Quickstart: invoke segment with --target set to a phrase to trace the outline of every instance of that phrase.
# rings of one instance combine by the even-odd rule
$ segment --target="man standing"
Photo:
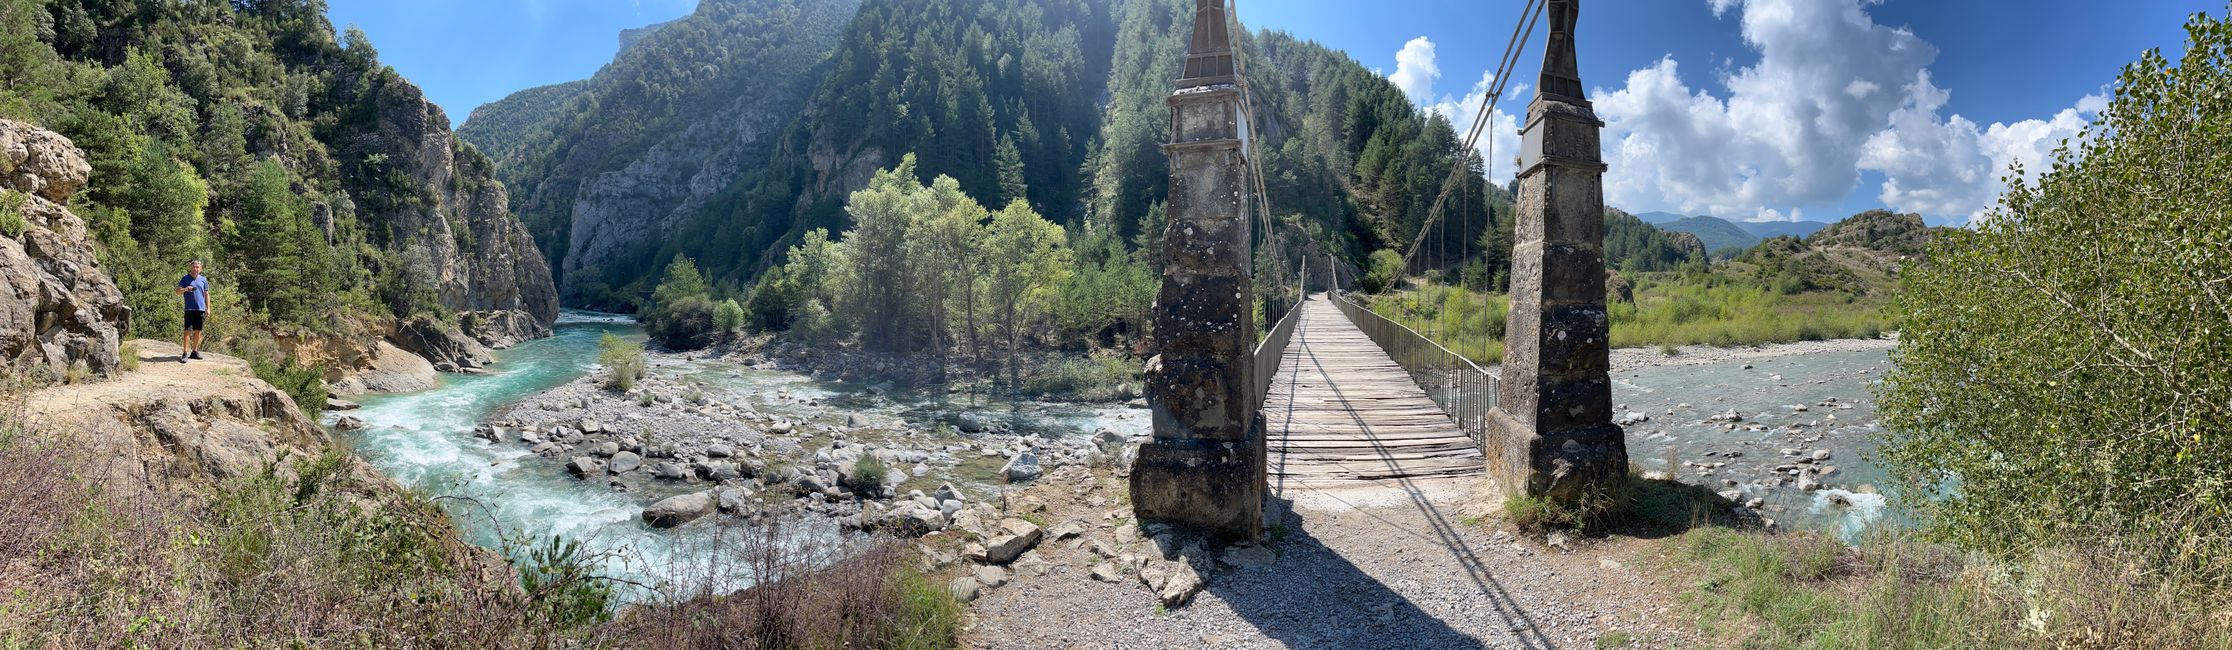
[[[177,293],[183,295],[184,319],[180,363],[186,363],[188,359],[200,359],[199,350],[202,344],[202,332],[208,307],[208,282],[202,273],[203,263],[197,259],[191,263],[189,273],[178,282]]]

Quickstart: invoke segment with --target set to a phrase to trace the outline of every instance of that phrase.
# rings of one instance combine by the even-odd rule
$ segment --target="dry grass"
[[[2086,546],[2039,552],[2027,561],[2006,562],[1965,553],[1903,534],[1879,535],[1854,548],[1814,534],[1768,535],[1700,527],[1676,539],[1684,558],[1680,574],[1693,581],[1686,596],[1707,629],[1744,648],[2232,648],[2232,590],[2193,579],[2193,574],[2149,571],[2146,557],[2157,550],[2137,540],[2104,538]]]

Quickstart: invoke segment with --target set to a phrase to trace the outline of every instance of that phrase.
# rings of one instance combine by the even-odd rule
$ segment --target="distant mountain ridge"
[[[1726,231],[1717,225],[1697,220],[1708,219],[1728,224],[1750,235],[1752,243],[1744,245],[1755,245],[1760,240],[1780,236],[1803,238],[1828,227],[1829,223],[1817,221],[1738,221],[1703,215],[1692,216],[1662,211],[1652,211],[1633,214],[1639,219],[1665,230],[1691,232],[1705,238],[1704,234],[1685,229],[1710,229]],[[1708,239],[1707,248],[1716,249],[1723,247]],[[1679,222],[1685,224],[1679,227],[1668,227]]]
[[[1829,223],[1814,221],[1747,221],[1735,223],[1741,228],[1762,239],[1780,236],[1787,236],[1803,238],[1830,226]]]
[[[1731,222],[1712,216],[1694,216],[1656,225],[1662,230],[1673,232],[1686,232],[1698,237],[1708,251],[1719,251],[1732,248],[1745,249],[1758,244],[1763,238]]]

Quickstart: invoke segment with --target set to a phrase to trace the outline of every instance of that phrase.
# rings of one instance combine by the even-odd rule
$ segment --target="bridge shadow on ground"
[[[1463,567],[1465,589],[1423,587],[1421,580],[1400,579],[1393,588],[1311,534],[1308,517],[1291,509],[1291,500],[1278,498],[1275,506],[1283,516],[1273,531],[1287,531],[1272,547],[1279,557],[1270,567],[1220,571],[1206,588],[1262,634],[1292,648],[1385,648],[1389,649],[1513,647],[1543,649],[1556,647],[1461,539],[1451,537],[1447,550]],[[1467,633],[1443,618],[1453,609],[1463,610],[1479,632]],[[1440,614],[1428,611],[1396,587],[1440,600]],[[1417,533],[1414,522],[1382,521],[1391,537]],[[1400,550],[1387,547],[1379,551],[1395,553]],[[1456,601],[1472,601],[1470,608]]]
[[[1273,483],[1266,504],[1278,558],[1270,567],[1221,573],[1206,587],[1263,634],[1293,648],[1483,648],[1488,646],[1545,649],[1557,647],[1496,577],[1457,527],[1461,524],[1442,510],[1419,482],[1400,477],[1377,482],[1380,487],[1401,493],[1403,504],[1374,507],[1349,503],[1338,493],[1286,481],[1280,471],[1282,478]],[[1399,579],[1395,588],[1364,570],[1312,533],[1312,521],[1294,507],[1290,495],[1304,491],[1349,507],[1343,515],[1323,514],[1317,516],[1368,519],[1379,540],[1361,540],[1361,545],[1384,544],[1365,552],[1401,553],[1422,547],[1446,553],[1449,559],[1412,554],[1395,563],[1440,574]],[[1295,366],[1280,370],[1337,387],[1334,373],[1307,350],[1307,338],[1298,334],[1293,344],[1305,346]],[[1397,588],[1447,600],[1438,607],[1445,615],[1464,616],[1486,640],[1451,626],[1451,622],[1425,610]],[[1374,445],[1389,469],[1399,464],[1385,446]],[[1375,439],[1371,425],[1359,418],[1353,423]],[[1290,420],[1266,425],[1283,430],[1300,424]],[[1453,571],[1464,574],[1453,581],[1447,577]],[[1451,584],[1425,586],[1427,580]]]

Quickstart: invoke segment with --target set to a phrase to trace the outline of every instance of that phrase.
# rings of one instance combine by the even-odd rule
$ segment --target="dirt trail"
[[[63,421],[85,416],[114,405],[163,401],[168,398],[248,392],[256,380],[247,362],[239,358],[208,352],[203,353],[203,359],[177,363],[180,347],[174,343],[141,339],[130,342],[138,358],[138,368],[103,381],[53,386],[33,392],[27,399],[27,415],[38,421]]]

